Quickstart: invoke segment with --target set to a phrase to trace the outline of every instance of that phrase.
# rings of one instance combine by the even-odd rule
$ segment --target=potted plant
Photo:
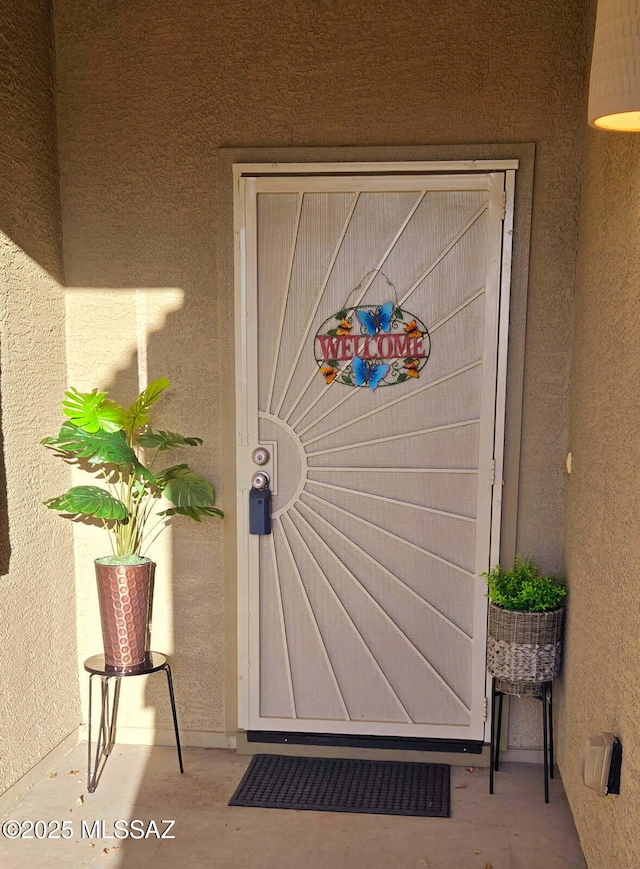
[[[487,666],[490,673],[499,681],[498,690],[515,694],[538,694],[541,683],[551,681],[559,672],[561,661],[563,616],[564,612],[563,602],[566,592],[563,578],[553,575],[543,576],[532,559],[516,555],[514,567],[505,571],[499,564],[483,575],[487,579],[489,603],[489,619],[487,653]]]
[[[149,648],[149,630],[154,564],[146,555],[149,546],[164,529],[172,516],[183,515],[199,522],[204,517],[225,515],[215,505],[215,494],[211,484],[183,463],[157,469],[156,463],[161,454],[172,449],[199,446],[203,440],[163,430],[154,430],[150,424],[151,408],[171,383],[164,376],[148,385],[127,409],[118,405],[103,392],[82,393],[73,388],[66,392],[62,407],[66,419],[57,436],[45,438],[42,443],[95,476],[103,484],[75,486],[62,495],[46,501],[46,506],[76,520],[98,522],[108,531],[112,554],[95,560],[95,564],[106,665],[118,669],[132,669],[144,662]]]

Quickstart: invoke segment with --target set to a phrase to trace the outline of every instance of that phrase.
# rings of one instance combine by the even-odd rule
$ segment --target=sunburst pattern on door
[[[430,189],[413,190],[257,193],[258,405],[260,443],[276,444],[277,455],[272,536],[260,538],[259,620],[260,642],[259,718],[300,720],[300,730],[314,721],[361,722],[464,726],[469,724],[472,702],[472,665],[479,554],[488,552],[488,541],[477,539],[478,510],[487,508],[487,493],[478,488],[484,425],[491,430],[496,369],[486,361],[496,349],[486,345],[489,190],[480,188]],[[378,306],[389,300],[407,307],[427,325],[431,339],[431,356],[420,373],[389,389],[355,388],[323,377],[314,358],[314,337],[320,325],[335,312],[361,305]]]

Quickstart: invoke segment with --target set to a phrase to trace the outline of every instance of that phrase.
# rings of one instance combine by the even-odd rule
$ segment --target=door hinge
[[[490,482],[491,486],[495,486],[495,475],[496,465],[495,460],[492,460],[490,468]]]
[[[483,721],[487,722],[488,712],[488,699],[485,695],[483,702]]]
[[[502,219],[504,222],[506,215],[507,199],[507,195],[506,191],[503,191],[502,196]]]

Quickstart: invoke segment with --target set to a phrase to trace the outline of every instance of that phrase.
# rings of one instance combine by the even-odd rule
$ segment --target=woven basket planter
[[[505,693],[537,695],[541,693],[541,684],[553,680],[560,670],[562,649],[563,608],[541,613],[521,612],[503,609],[490,602],[489,607],[489,624],[487,650],[487,666],[489,673],[497,679],[497,689]]]

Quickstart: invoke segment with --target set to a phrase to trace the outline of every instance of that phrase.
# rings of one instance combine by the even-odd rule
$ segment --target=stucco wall
[[[79,725],[78,683],[76,664],[75,593],[71,527],[46,511],[41,501],[64,490],[70,479],[65,465],[47,454],[38,441],[58,425],[58,402],[66,382],[65,342],[57,168],[53,96],[51,14],[48,3],[37,0],[18,0],[0,3],[0,274],[0,334],[2,409],[9,523],[10,558],[0,577],[0,682],[2,697],[0,708],[0,793],[8,789]]]
[[[640,721],[637,710],[640,693],[640,585],[638,581],[640,494],[640,466],[638,460],[640,353],[638,314],[640,303],[640,204],[637,193],[640,170],[640,142],[637,135],[590,132],[586,154],[580,226],[574,350],[571,395],[570,442],[574,466],[568,484],[565,553],[570,589],[567,653],[559,705],[558,745],[562,774],[590,869],[635,869],[640,863]],[[580,766],[584,739],[605,729],[620,736],[624,749],[622,795],[602,798],[582,784]]]
[[[165,421],[205,437],[197,466],[214,474],[223,508],[233,514],[233,437],[220,438],[220,428],[233,431],[231,403],[215,399],[232,374],[229,357],[218,353],[219,338],[232,328],[230,289],[216,286],[217,210],[216,148],[223,146],[335,146],[535,142],[537,146],[518,547],[552,569],[560,566],[569,358],[584,64],[584,4],[579,0],[540,0],[525,7],[517,0],[478,3],[412,0],[242,2],[154,0],[139,5],[119,0],[55,0],[59,83],[58,106],[65,272],[70,285],[69,316],[79,327],[69,333],[71,374],[79,383],[134,387],[142,327],[150,377],[166,372],[183,393],[174,395]],[[225,727],[223,638],[225,606],[220,558],[224,535],[233,535],[233,516],[222,528],[176,529],[163,600],[173,600],[162,640],[173,644],[184,728],[214,732]],[[146,327],[131,307],[131,290],[143,288],[149,316],[161,316],[165,289],[182,291],[181,303],[159,327]],[[78,341],[92,342],[104,328],[115,334],[115,349],[93,354],[78,349]],[[138,722],[154,705],[145,696],[126,708],[123,721]],[[88,630],[80,639],[80,656],[97,645]],[[79,570],[87,571],[84,529]],[[523,708],[524,724],[540,710]],[[228,563],[228,590],[233,588],[233,564]]]

